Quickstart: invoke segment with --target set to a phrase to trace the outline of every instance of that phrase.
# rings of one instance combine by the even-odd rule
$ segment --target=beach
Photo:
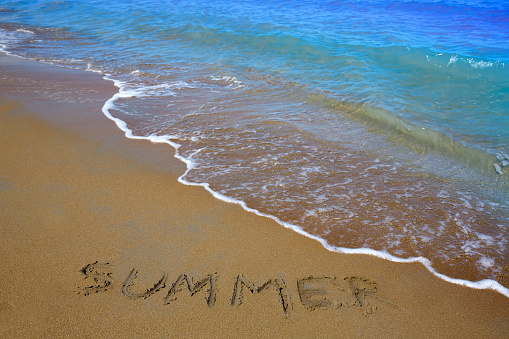
[[[443,281],[432,274],[421,263],[396,263],[365,255],[332,253],[319,243],[282,226],[274,221],[245,211],[241,206],[216,199],[203,188],[183,185],[176,179],[185,172],[185,165],[173,158],[174,150],[167,145],[127,139],[114,123],[103,115],[101,108],[117,89],[98,74],[61,68],[3,55],[0,59],[1,158],[0,163],[0,260],[0,337],[184,337],[477,337],[504,338],[509,335],[509,299],[496,291],[473,289]]]
[[[496,33],[509,31],[505,18],[509,8],[505,3],[442,0],[438,7],[425,1],[401,2],[388,6],[386,1],[310,1],[303,3],[199,0],[194,2],[152,1],[40,2],[6,0],[0,7],[0,50],[7,54],[67,69],[68,84],[52,81],[53,76],[43,76],[30,88],[31,80],[24,81],[20,90],[12,91],[13,99],[36,98],[26,108],[36,112],[58,100],[59,104],[43,117],[60,127],[89,137],[110,126],[80,113],[69,115],[69,104],[76,104],[84,113],[95,102],[103,102],[100,110],[127,138],[142,141],[125,147],[107,131],[100,140],[122,152],[140,151],[144,160],[173,173],[181,184],[202,187],[219,200],[240,205],[244,210],[272,219],[282,226],[321,243],[328,251],[351,254],[368,254],[395,262],[420,262],[442,280],[479,289],[490,288],[509,296],[509,138],[508,51],[505,36]],[[89,87],[78,69],[107,79]],[[146,151],[157,143],[173,147],[162,156]],[[163,160],[172,155],[182,163]],[[29,72],[35,76],[39,68],[30,66]]]

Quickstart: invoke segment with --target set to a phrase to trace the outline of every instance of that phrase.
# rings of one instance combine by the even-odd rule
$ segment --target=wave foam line
[[[270,218],[279,224],[313,240],[320,242],[325,249],[334,252],[348,254],[365,254],[398,263],[411,263],[418,262],[422,264],[435,276],[447,282],[464,286],[476,289],[491,289],[496,291],[509,298],[509,289],[503,286],[495,280],[487,279],[475,282],[456,278],[452,278],[438,272],[433,268],[429,259],[422,257],[400,258],[388,253],[367,248],[358,248],[354,249],[341,247],[332,246],[324,239],[304,231],[302,227],[285,222],[275,216],[263,213],[255,209],[248,207],[244,201],[234,199],[219,193],[211,189],[209,183],[196,183],[190,182],[184,179],[187,174],[194,166],[192,156],[200,151],[193,153],[190,157],[186,158],[180,155],[178,151],[181,145],[175,142],[171,141],[172,136],[168,135],[162,136],[151,135],[147,137],[135,136],[123,120],[113,117],[108,110],[115,107],[114,102],[118,99],[136,96],[136,93],[128,91],[123,88],[123,82],[113,79],[106,75],[105,80],[113,81],[114,85],[119,88],[119,92],[117,93],[105,103],[102,109],[104,115],[115,122],[119,129],[123,130],[126,137],[132,139],[140,139],[149,140],[154,143],[167,143],[175,149],[175,158],[186,164],[187,170],[177,179],[181,184],[192,186],[202,186],[216,198],[229,203],[238,204],[245,210],[260,216]]]

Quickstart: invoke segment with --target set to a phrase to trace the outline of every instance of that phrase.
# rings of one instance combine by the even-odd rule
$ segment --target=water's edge
[[[349,249],[349,248],[330,246],[326,240],[311,234],[305,231],[299,226],[284,222],[275,216],[263,213],[255,209],[248,207],[245,202],[228,197],[214,191],[210,188],[208,183],[194,183],[186,181],[184,178],[189,171],[193,168],[193,163],[189,160],[179,155],[179,149],[180,145],[171,141],[171,136],[156,136],[142,137],[133,135],[131,130],[127,126],[125,122],[119,119],[114,117],[109,113],[109,109],[113,107],[113,103],[119,98],[125,97],[122,94],[122,83],[111,78],[106,75],[104,79],[114,82],[115,86],[119,88],[119,92],[116,94],[105,103],[102,109],[105,116],[114,121],[118,128],[124,132],[127,138],[149,140],[154,143],[165,143],[171,146],[175,149],[175,153],[174,157],[186,164],[187,168],[186,172],[177,179],[181,184],[192,186],[202,186],[216,198],[223,201],[240,205],[245,210],[260,216],[269,218],[281,225],[309,238],[320,242],[325,249],[334,252],[348,254],[366,254],[394,262],[405,263],[421,262],[432,274],[445,281],[456,284],[476,289],[491,289],[500,293],[509,298],[509,288],[506,288],[494,280],[489,279],[473,282],[467,280],[451,278],[443,274],[439,273],[431,266],[431,262],[427,259],[423,257],[414,257],[405,259],[394,256],[388,253],[366,248]]]

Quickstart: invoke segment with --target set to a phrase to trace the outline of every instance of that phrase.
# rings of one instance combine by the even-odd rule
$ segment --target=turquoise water
[[[100,72],[115,80],[121,91],[108,105],[107,113],[135,136],[171,142],[189,169],[181,180],[189,184],[204,184],[220,198],[243,202],[248,207],[326,241],[332,248],[370,249],[400,258],[425,257],[433,269],[450,277],[472,280],[493,279],[509,287],[509,229],[509,2],[501,1],[247,1],[0,1],[0,6],[0,41],[7,52],[36,60]]]

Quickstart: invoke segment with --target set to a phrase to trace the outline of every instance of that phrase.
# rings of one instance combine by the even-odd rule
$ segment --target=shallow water
[[[387,5],[385,1],[182,1],[3,1],[0,10],[0,41],[10,53],[55,64],[103,72],[122,89],[107,105],[107,113],[135,136],[168,141],[178,148],[179,157],[188,163],[188,170],[181,180],[190,184],[204,184],[220,198],[244,202],[246,206],[324,240],[333,248],[371,249],[401,258],[420,257],[428,259],[432,268],[450,277],[471,280],[492,279],[509,287],[508,231],[509,209],[509,28],[507,4],[483,1],[458,1],[398,2]]]

